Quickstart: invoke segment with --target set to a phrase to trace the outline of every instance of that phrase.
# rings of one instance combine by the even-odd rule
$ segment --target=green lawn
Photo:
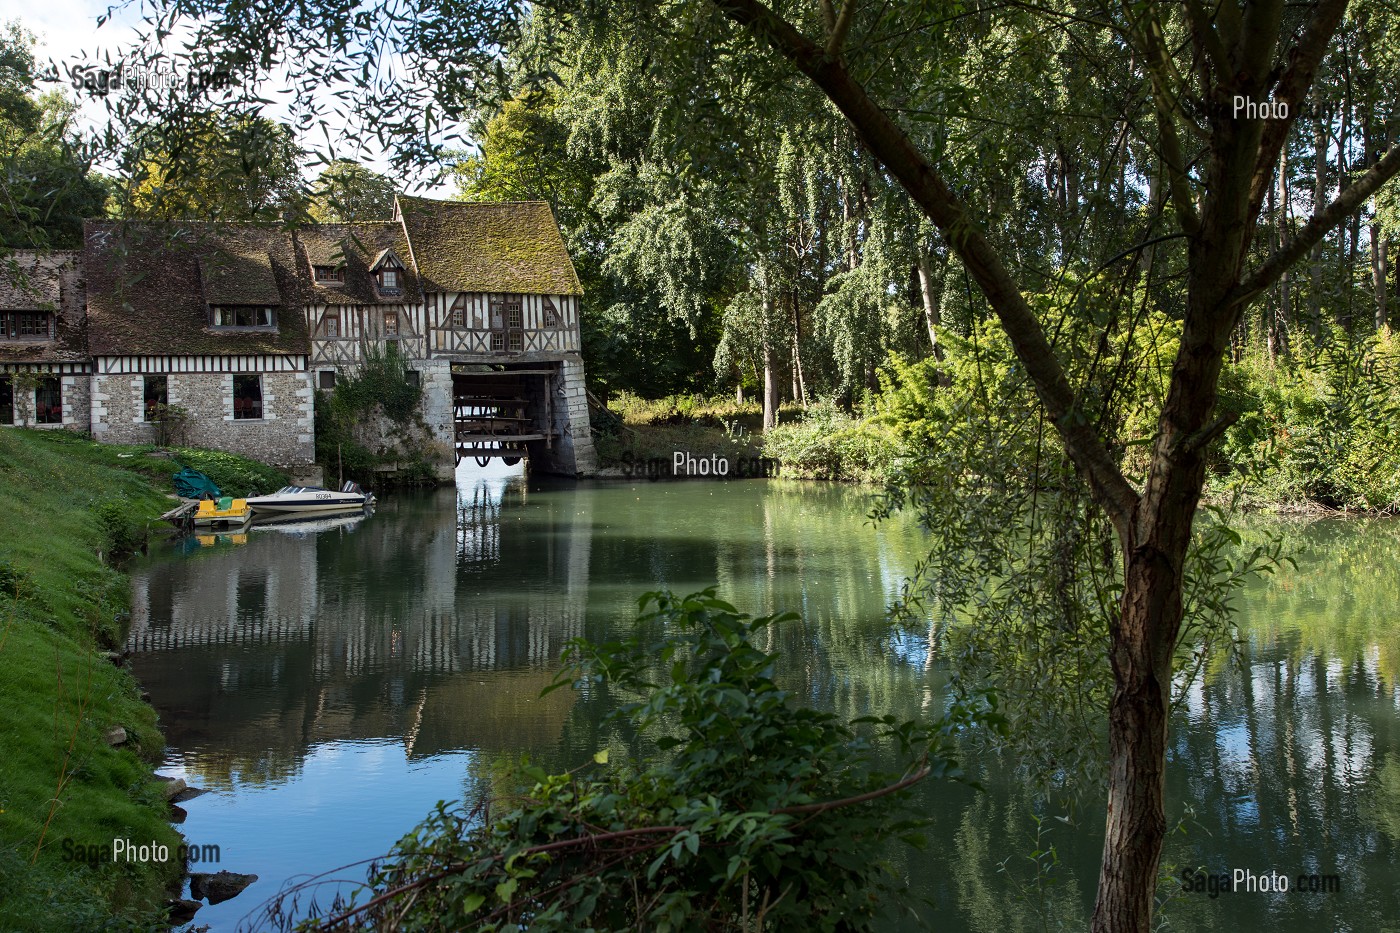
[[[140,700],[136,680],[98,655],[121,640],[129,599],[128,579],[110,563],[143,542],[157,515],[171,507],[169,476],[178,468],[171,460],[149,456],[150,449],[100,445],[70,433],[0,429],[0,760],[0,930],[151,929],[170,886],[183,873],[174,856],[180,841],[150,770],[163,745],[153,708]],[[111,846],[115,838],[166,845],[172,854],[171,864],[86,864],[66,859],[80,846]],[[251,488],[273,488],[285,479],[274,471],[227,453],[187,452],[180,462],[201,468],[209,465]],[[111,749],[102,736],[118,724],[132,737],[126,746]]]

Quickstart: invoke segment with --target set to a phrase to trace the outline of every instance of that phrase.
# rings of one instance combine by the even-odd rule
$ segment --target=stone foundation
[[[555,433],[553,445],[541,441],[528,443],[530,468],[539,472],[572,476],[589,476],[597,473],[597,459],[592,440],[582,360],[575,357],[562,360],[559,374],[550,380],[552,427]],[[543,399],[532,398],[533,407],[543,406]]]

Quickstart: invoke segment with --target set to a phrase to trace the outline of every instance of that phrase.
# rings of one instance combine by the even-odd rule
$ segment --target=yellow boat
[[[217,500],[206,499],[199,502],[193,523],[197,526],[222,527],[241,527],[251,519],[252,510],[248,505],[246,499],[240,498],[223,497]]]

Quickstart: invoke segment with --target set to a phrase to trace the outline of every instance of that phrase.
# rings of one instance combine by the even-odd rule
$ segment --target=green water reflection
[[[170,764],[218,793],[191,802],[187,836],[258,843],[263,876],[271,883],[377,852],[409,827],[403,809],[428,810],[439,796],[474,795],[502,764],[524,752],[569,767],[616,739],[600,726],[607,701],[562,690],[540,698],[568,638],[615,635],[631,618],[639,593],[660,586],[684,592],[718,582],[722,594],[747,611],[796,610],[804,621],[773,633],[786,682],[813,704],[843,714],[939,715],[947,681],[929,632],[889,633],[883,612],[922,551],[923,534],[909,522],[870,527],[862,492],[842,487],[782,482],[562,484],[464,472],[457,491],[391,497],[369,519],[306,530],[253,530],[244,541],[225,538],[153,555],[135,574],[134,667],[165,718]],[[1190,693],[1175,725],[1169,779],[1174,820],[1189,802],[1195,817],[1170,843],[1166,859],[1179,866],[1341,875],[1340,894],[1174,896],[1162,914],[1174,929],[1400,930],[1400,528],[1392,522],[1276,523],[1299,555],[1299,567],[1251,588],[1245,597],[1243,668],[1221,665]],[[1055,843],[1060,864],[1040,886],[1031,867],[1037,805],[1006,762],[988,758],[970,763],[987,792],[946,784],[924,786],[918,801],[935,819],[929,850],[898,857],[926,905],[909,927],[988,932],[1083,928],[1094,890],[1102,824],[1097,800],[1083,801],[1071,826],[1047,816],[1042,843]],[[296,862],[278,860],[290,810],[316,794],[333,752],[339,806],[354,812],[365,852],[347,852],[343,825],[317,849],[316,830],[298,827]],[[199,918],[225,930],[252,905],[233,912],[211,908]],[[428,772],[421,800],[402,798]],[[391,814],[378,804],[388,796],[401,804]]]

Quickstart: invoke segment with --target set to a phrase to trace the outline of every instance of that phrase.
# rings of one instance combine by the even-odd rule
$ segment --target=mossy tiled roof
[[[282,303],[270,257],[266,254],[246,254],[220,250],[199,257],[198,263],[205,302],[211,306],[252,305],[272,306]]]
[[[0,340],[0,363],[21,363],[75,362],[85,360],[88,355],[83,313],[84,295],[80,253],[65,250],[48,252],[18,251],[0,255],[0,310],[45,311],[54,313],[54,338],[47,340]]]
[[[299,228],[294,235],[305,261],[303,274],[312,285],[312,301],[328,304],[364,304],[417,302],[419,291],[418,281],[410,264],[408,245],[399,221],[312,225]],[[375,260],[386,252],[392,252],[405,267],[399,295],[378,295],[369,271]],[[315,283],[314,266],[342,266],[345,272],[344,283]]]
[[[86,222],[84,259],[88,281],[88,342],[91,355],[307,354],[309,343],[303,310],[308,290],[290,233],[279,226],[256,224],[105,222]],[[276,308],[277,332],[259,331],[218,332],[208,327],[208,303],[221,304],[256,304]]]
[[[412,248],[412,256],[425,292],[498,292],[540,294],[582,294],[582,289],[552,212],[547,202],[517,202],[497,203],[438,201],[399,195],[396,205]]]

